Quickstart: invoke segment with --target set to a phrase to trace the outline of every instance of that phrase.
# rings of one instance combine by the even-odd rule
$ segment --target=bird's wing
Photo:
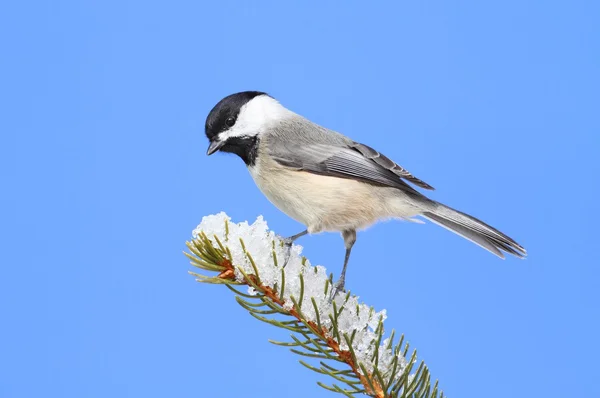
[[[432,187],[414,176],[406,170],[375,150],[365,145],[351,141],[346,145],[321,143],[293,145],[289,142],[278,140],[269,144],[269,154],[279,163],[285,166],[317,174],[353,179],[365,182],[397,188],[410,193],[417,193],[417,191],[405,182],[404,179],[416,185],[426,189],[433,189]]]
[[[374,149],[366,145],[358,143],[354,143],[351,147],[361,153],[366,158],[376,163],[380,166],[390,171],[399,177],[408,181],[415,185],[428,190],[435,190],[432,186],[417,178],[404,168]]]

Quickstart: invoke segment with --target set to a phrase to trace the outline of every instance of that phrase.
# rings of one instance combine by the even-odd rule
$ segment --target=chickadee
[[[305,230],[284,240],[287,246],[303,235],[328,231],[338,231],[342,234],[346,250],[342,271],[333,294],[344,290],[346,269],[352,248],[356,240],[356,230],[367,227],[382,219],[397,218],[420,222],[415,216],[421,216],[475,243],[499,257],[504,258],[503,251],[521,258],[526,257],[526,250],[511,238],[481,221],[426,197],[408,184],[432,191],[431,186],[371,147],[357,142],[339,133],[322,127],[287,109],[265,92],[247,91],[227,96],[215,105],[206,119],[205,132],[210,142],[206,155],[219,151],[234,153],[244,161],[257,186],[272,203],[285,213],[306,226]]]

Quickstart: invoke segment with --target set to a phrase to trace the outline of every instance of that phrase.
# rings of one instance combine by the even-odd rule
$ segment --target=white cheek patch
[[[219,138],[221,141],[225,141],[231,138],[236,137],[244,137],[249,136],[251,135],[244,130],[237,127],[237,122],[236,125],[235,125],[229,129],[219,134]]]
[[[226,140],[233,137],[250,137],[259,135],[270,125],[275,122],[294,114],[281,105],[274,99],[265,95],[261,95],[251,100],[241,108],[235,124],[231,128],[220,134],[221,140]]]

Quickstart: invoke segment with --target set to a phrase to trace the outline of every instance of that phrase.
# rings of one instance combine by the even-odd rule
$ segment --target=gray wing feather
[[[425,182],[413,176],[410,172],[394,162],[379,152],[366,145],[358,143],[354,143],[352,147],[361,153],[367,158],[375,162],[381,166],[391,171],[398,176],[405,179],[422,188],[430,190],[434,190],[434,188]]]
[[[401,176],[395,172],[393,168],[396,164],[386,158],[377,158],[387,160],[392,163],[388,169],[377,161],[365,157],[363,153],[354,148],[321,144],[313,144],[293,145],[279,141],[269,143],[269,153],[275,161],[285,166],[318,174],[333,176],[341,178],[349,178],[371,183],[397,188],[409,193],[418,194],[416,190],[403,181]]]
[[[324,128],[296,115],[296,117],[283,121],[272,129],[267,136],[263,137],[269,153],[277,162],[288,167],[319,174],[351,179],[398,188],[408,193],[419,194],[416,190],[406,183],[403,179],[428,190],[434,188],[414,176],[406,170],[377,151],[363,144],[358,143],[336,132]]]

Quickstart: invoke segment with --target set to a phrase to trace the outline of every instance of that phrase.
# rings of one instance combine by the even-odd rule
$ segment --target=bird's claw
[[[332,285],[331,295],[330,293],[329,301],[330,305],[333,302],[338,293],[343,292],[345,292],[345,279],[341,279]]]
[[[293,240],[290,238],[279,237],[279,238],[283,245],[285,249],[285,258],[282,267],[285,268],[288,263],[291,256],[291,251],[293,243]]]
[[[277,239],[284,245],[282,246],[291,247],[293,243],[293,239],[290,237],[284,237],[280,235],[276,235]]]

